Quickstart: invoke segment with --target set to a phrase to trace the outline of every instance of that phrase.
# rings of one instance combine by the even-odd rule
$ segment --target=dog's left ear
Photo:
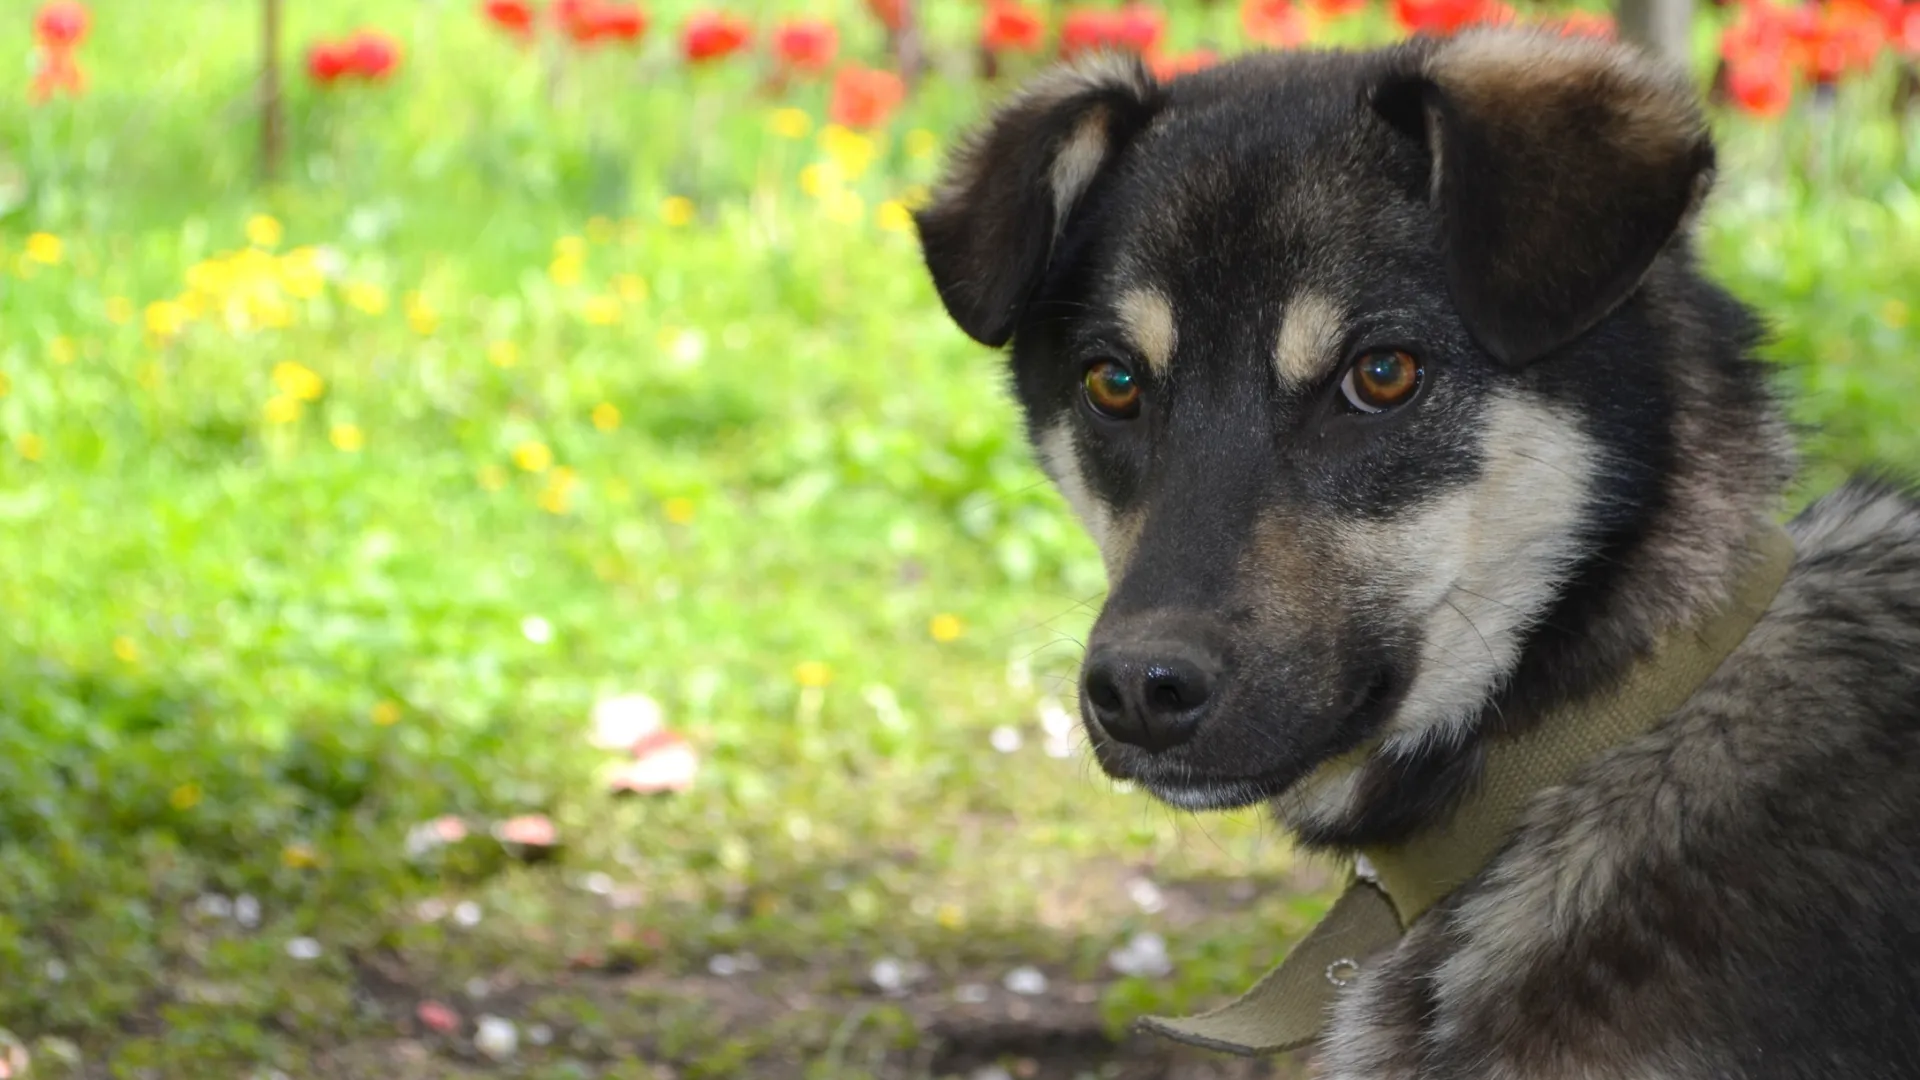
[[[1466,34],[1428,49],[1414,72],[1390,78],[1374,89],[1372,104],[1390,124],[1424,140],[1432,158],[1431,197],[1442,219],[1442,238],[1454,302],[1477,340],[1498,359],[1513,366],[1528,363],[1586,331],[1632,294],[1666,244],[1684,227],[1710,183],[1715,154],[1693,90],[1682,74],[1626,46],[1535,32],[1494,30]]]

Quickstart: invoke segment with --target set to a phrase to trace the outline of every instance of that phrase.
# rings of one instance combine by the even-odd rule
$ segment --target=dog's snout
[[[1110,646],[1096,649],[1087,660],[1083,673],[1083,694],[1093,719],[1109,737],[1156,753],[1186,742],[1196,732],[1215,693],[1219,663],[1194,647],[1159,643],[1134,646]]]

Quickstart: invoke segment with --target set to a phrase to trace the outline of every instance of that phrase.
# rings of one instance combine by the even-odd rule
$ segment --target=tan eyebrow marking
[[[1176,330],[1171,305],[1164,295],[1152,288],[1136,287],[1122,294],[1117,305],[1118,312],[1131,342],[1146,360],[1150,370],[1157,377],[1166,377],[1176,345]]]
[[[1317,380],[1335,359],[1334,352],[1339,343],[1343,313],[1337,304],[1321,293],[1308,290],[1295,295],[1284,307],[1275,353],[1275,364],[1282,384],[1290,386],[1303,385]]]

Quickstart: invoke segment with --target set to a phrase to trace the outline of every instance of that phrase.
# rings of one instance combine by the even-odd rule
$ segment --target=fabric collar
[[[1482,870],[1514,832],[1524,807],[1537,792],[1566,782],[1583,762],[1647,732],[1686,702],[1749,634],[1783,585],[1794,556],[1792,539],[1770,521],[1751,541],[1751,569],[1727,604],[1697,624],[1668,634],[1609,691],[1565,705],[1520,736],[1490,744],[1480,786],[1464,800],[1446,824],[1405,844],[1362,850],[1346,891],[1282,962],[1239,998],[1211,1012],[1187,1018],[1144,1017],[1140,1027],[1182,1042],[1232,1053],[1259,1055],[1294,1050],[1317,1041],[1331,1006],[1368,960],[1393,945],[1425,913]]]

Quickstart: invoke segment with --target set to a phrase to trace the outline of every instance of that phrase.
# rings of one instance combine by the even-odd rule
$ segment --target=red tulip
[[[703,63],[724,58],[744,48],[752,32],[745,20],[725,12],[698,12],[688,18],[683,31],[682,50],[687,60],[694,63]]]
[[[890,34],[899,32],[905,25],[905,0],[866,0],[868,9],[882,24]]]
[[[1277,48],[1294,48],[1306,43],[1310,34],[1310,27],[1305,13],[1290,0],[1243,0],[1240,13],[1243,28],[1249,38],[1262,45]]]
[[[397,68],[400,60],[400,47],[394,39],[378,32],[367,30],[360,30],[344,44],[350,55],[349,70],[354,74],[372,81],[383,80]]]
[[[835,76],[829,108],[829,116],[834,123],[853,128],[870,128],[883,125],[904,98],[906,89],[900,76],[890,71],[848,66],[842,68]]]
[[[1036,11],[1013,0],[991,0],[983,18],[981,34],[982,46],[990,52],[1036,52],[1042,46],[1046,28],[1043,17]]]
[[[1500,0],[1394,0],[1393,6],[1396,19],[1409,32],[1445,36],[1450,35],[1469,25],[1507,22],[1513,18],[1513,10]]]
[[[1732,101],[1745,112],[1761,118],[1772,118],[1784,114],[1790,103],[1793,89],[1792,72],[1782,56],[1771,62],[1752,60],[1728,65],[1726,79],[1727,91]]]
[[[1367,0],[1312,0],[1310,6],[1320,15],[1325,18],[1339,18],[1358,13],[1365,8]]]
[[[1122,8],[1116,23],[1116,32],[1121,46],[1142,54],[1150,53],[1156,48],[1164,32],[1166,20],[1163,13],[1144,4],[1134,3]]]
[[[597,0],[558,0],[554,8],[554,17],[561,29],[576,45],[591,46],[603,41],[637,42],[643,35],[648,25],[647,13],[637,4],[615,4]]]
[[[1920,56],[1920,2],[1906,4],[1892,36],[1895,47],[1910,56]]]
[[[309,48],[306,58],[306,68],[309,76],[314,82],[324,86],[329,86],[338,81],[354,69],[355,58],[353,49],[348,43],[316,42]]]
[[[89,29],[90,17],[87,8],[76,0],[52,0],[39,10],[34,23],[34,33],[38,42],[52,50],[71,49],[84,39]]]
[[[1199,49],[1183,54],[1157,56],[1150,61],[1149,65],[1157,80],[1165,82],[1182,75],[1203,70],[1214,65],[1219,59],[1211,50]]]
[[[1063,56],[1072,56],[1084,52],[1105,49],[1132,51],[1143,54],[1150,53],[1158,43],[1165,26],[1164,16],[1158,11],[1143,4],[1131,4],[1117,11],[1095,10],[1081,10],[1070,13],[1063,22],[1061,33],[1061,51]]]
[[[815,73],[823,71],[831,64],[837,51],[838,37],[836,28],[824,19],[797,18],[780,25],[774,32],[774,49],[782,65],[792,71]]]
[[[482,8],[484,16],[505,32],[523,40],[531,39],[537,14],[532,5],[523,0],[486,0]]]

